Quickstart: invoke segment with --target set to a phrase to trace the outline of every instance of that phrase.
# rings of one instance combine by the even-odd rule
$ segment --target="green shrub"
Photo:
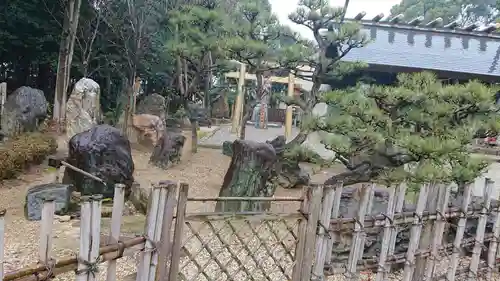
[[[47,156],[56,152],[57,148],[57,143],[55,139],[49,135],[40,133],[26,133],[8,140],[4,143],[0,144],[0,179],[10,179],[15,177],[20,173],[21,173],[31,165],[36,165],[42,163]]]

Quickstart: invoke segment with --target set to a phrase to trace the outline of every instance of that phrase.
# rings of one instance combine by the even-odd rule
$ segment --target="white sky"
[[[388,17],[392,6],[401,2],[401,0],[350,0],[350,2],[347,11],[347,17],[353,17],[364,10],[367,13],[365,19],[371,18],[381,13]],[[290,25],[295,30],[305,37],[311,39],[312,35],[308,31],[308,29],[294,24],[288,19],[288,15],[293,12],[294,12],[297,7],[298,0],[269,0],[272,6],[273,11],[282,23]],[[344,4],[344,0],[330,0],[331,5],[342,7]]]

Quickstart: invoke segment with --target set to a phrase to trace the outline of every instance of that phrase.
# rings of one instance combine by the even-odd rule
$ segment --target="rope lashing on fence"
[[[84,275],[89,273],[93,275],[91,276],[95,277],[98,272],[99,274],[99,265],[102,261],[102,259],[100,255],[95,261],[89,261],[81,259],[77,256],[77,258],[78,262],[84,264],[85,266],[86,267],[80,270],[76,269],[74,271],[76,275]]]
[[[54,272],[53,272],[56,266],[56,260],[52,258],[45,264],[45,271],[48,272],[44,275],[46,276],[39,276],[41,275],[40,272],[35,272],[34,275],[37,281],[42,280],[47,280],[55,277]]]
[[[116,257],[111,260],[117,260],[123,257],[124,252],[126,248],[126,247],[125,243],[121,240],[119,240],[118,239],[117,244],[118,249]]]
[[[152,253],[156,252],[159,248],[159,241],[155,241],[147,236],[147,235],[142,236],[145,238],[146,242],[149,242],[151,247],[149,248],[145,247],[142,251],[148,253]]]

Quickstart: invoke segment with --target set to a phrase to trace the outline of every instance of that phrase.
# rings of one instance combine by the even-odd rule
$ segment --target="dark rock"
[[[106,184],[99,182],[71,169],[66,168],[64,174],[63,183],[69,183],[74,184],[77,190],[83,195],[101,194],[106,198],[113,198],[115,183],[121,183],[126,185],[126,197],[130,192],[130,188],[134,180],[133,176],[134,168],[131,152],[130,142],[118,129],[108,125],[99,125],[91,129],[73,136],[69,142],[69,152],[67,160],[68,163],[78,168],[102,179]]]
[[[168,131],[170,132],[165,132],[159,140],[154,149],[149,161],[152,164],[156,166],[164,169],[168,168],[172,164],[180,162],[181,154],[186,138],[182,134],[181,132],[176,132]]]
[[[277,155],[274,147],[269,143],[260,143],[248,140],[235,140],[232,145],[233,152],[230,165],[225,175],[219,196],[224,197],[268,197],[273,196],[276,186],[268,182],[271,177],[273,167],[277,160]],[[217,202],[216,211],[234,212],[245,211],[259,211],[269,209],[269,202],[248,202],[232,201],[230,202]]]
[[[211,122],[207,109],[206,109],[201,106],[197,104],[190,104],[188,107],[188,112],[190,121],[193,122],[193,120],[198,121],[198,125],[201,126],[206,126],[211,127]]]
[[[25,205],[25,218],[31,221],[41,220],[42,209],[44,200],[49,199],[54,199],[56,208],[55,213],[58,215],[64,215],[68,213],[72,209],[71,198],[71,194],[75,188],[71,185],[67,184],[49,183],[51,184],[45,184],[39,185],[32,187],[27,191]]]
[[[5,135],[10,136],[23,132],[32,132],[37,130],[39,125],[45,118],[47,114],[48,103],[42,90],[24,86],[19,88],[7,97],[4,107],[4,114],[1,121],[2,130]]]
[[[166,119],[166,113],[167,111],[166,98],[158,94],[153,93],[145,96],[139,101],[136,110],[136,114],[149,114],[154,115],[160,117],[165,123]]]

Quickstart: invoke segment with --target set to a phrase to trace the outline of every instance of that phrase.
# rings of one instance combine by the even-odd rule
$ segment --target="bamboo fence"
[[[76,281],[95,281],[98,264],[107,262],[106,281],[117,280],[117,259],[139,253],[136,281],[250,280],[255,281],[291,280],[296,281],[323,280],[450,280],[498,280],[500,228],[500,204],[491,198],[493,183],[487,179],[481,203],[474,205],[470,186],[464,187],[460,206],[450,206],[451,188],[443,185],[429,184],[421,186],[415,210],[408,211],[403,208],[406,189],[404,185],[387,189],[388,198],[385,212],[378,214],[373,211],[375,197],[373,184],[364,185],[358,191],[356,216],[349,218],[341,217],[342,194],[344,189],[343,185],[306,187],[301,198],[238,198],[234,197],[190,198],[188,185],[168,181],[152,187],[145,227],[143,235],[125,240],[119,241],[124,204],[124,186],[119,184],[115,188],[110,231],[106,241],[101,241],[101,195],[83,197],[81,203],[80,244],[78,256],[56,260],[52,258],[53,225],[55,202],[49,198],[43,203],[38,261],[33,265],[5,273],[3,269],[4,253],[5,210],[0,212],[0,279],[5,281],[20,280],[47,280],[57,275],[74,271]],[[275,210],[253,212],[208,212],[188,213],[188,204],[196,202],[230,202],[241,201],[242,211],[249,202],[260,201],[273,204],[297,204],[297,211],[280,212]],[[373,230],[377,230],[379,247],[376,256],[366,256],[365,249]],[[335,251],[344,238],[348,237],[349,255],[341,260]],[[403,229],[409,233],[405,252],[397,251],[398,238]],[[467,233],[467,220],[477,220],[474,233]],[[454,236],[450,241],[448,233],[453,226]],[[471,248],[470,253],[463,253],[466,248]]]

